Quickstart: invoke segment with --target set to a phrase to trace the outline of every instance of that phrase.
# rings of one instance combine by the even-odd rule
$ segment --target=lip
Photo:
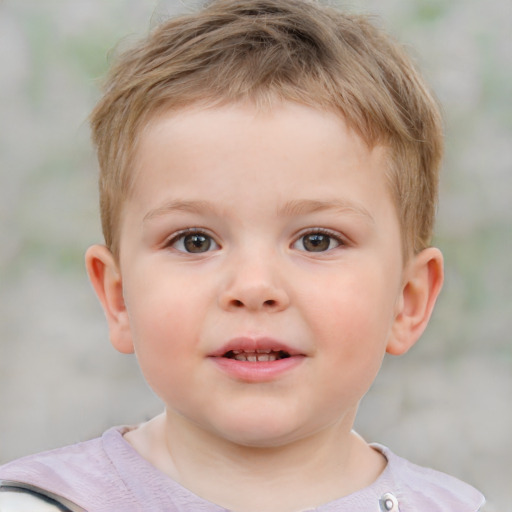
[[[223,357],[228,352],[238,350],[249,352],[263,351],[267,350],[279,352],[280,351],[286,352],[291,356],[303,355],[300,351],[278,340],[268,337],[238,337],[230,340],[224,345],[217,350],[211,353],[209,357]]]
[[[278,340],[267,337],[254,338],[250,337],[238,337],[232,339],[220,348],[209,355],[210,360],[215,364],[220,371],[235,379],[250,382],[266,382],[274,380],[283,375],[291,371],[302,363],[305,359],[306,355],[298,350]],[[224,357],[229,351],[239,351],[250,352],[265,351],[286,352],[288,357],[271,361],[261,361],[257,362],[245,361]]]

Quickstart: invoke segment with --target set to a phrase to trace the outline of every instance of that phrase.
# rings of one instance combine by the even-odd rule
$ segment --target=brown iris
[[[191,253],[199,253],[206,252],[210,249],[211,245],[211,238],[203,234],[195,233],[184,236],[183,243],[186,250]]]
[[[328,250],[330,246],[331,241],[331,237],[327,235],[320,233],[313,233],[303,237],[303,245],[306,250],[312,252],[320,252]]]

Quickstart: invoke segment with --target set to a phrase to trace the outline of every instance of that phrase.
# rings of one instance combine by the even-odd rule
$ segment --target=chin
[[[275,448],[287,445],[311,434],[310,429],[296,423],[290,422],[288,417],[284,422],[274,417],[270,418],[245,418],[231,422],[227,425],[218,426],[214,431],[216,435],[231,443],[246,447],[259,448]]]

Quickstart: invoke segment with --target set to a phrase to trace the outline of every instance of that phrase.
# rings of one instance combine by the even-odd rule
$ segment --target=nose
[[[232,264],[227,274],[225,283],[219,295],[219,305],[226,310],[239,310],[275,312],[281,311],[287,308],[290,302],[289,295],[279,277],[278,272],[263,256],[256,260],[244,258],[236,264]]]

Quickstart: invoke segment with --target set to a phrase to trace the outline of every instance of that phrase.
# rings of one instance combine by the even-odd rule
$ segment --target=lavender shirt
[[[101,438],[23,458],[0,467],[0,479],[21,481],[42,487],[60,495],[83,507],[89,512],[110,512],[114,511],[133,512],[226,512],[226,509],[200,498],[158,470],[142,457],[123,439],[126,427],[108,429]],[[415,465],[399,457],[383,446],[373,444],[386,458],[388,463],[382,474],[372,485],[350,495],[318,507],[315,512],[378,512],[382,511],[399,512],[477,512],[486,500],[476,489],[448,475]]]

